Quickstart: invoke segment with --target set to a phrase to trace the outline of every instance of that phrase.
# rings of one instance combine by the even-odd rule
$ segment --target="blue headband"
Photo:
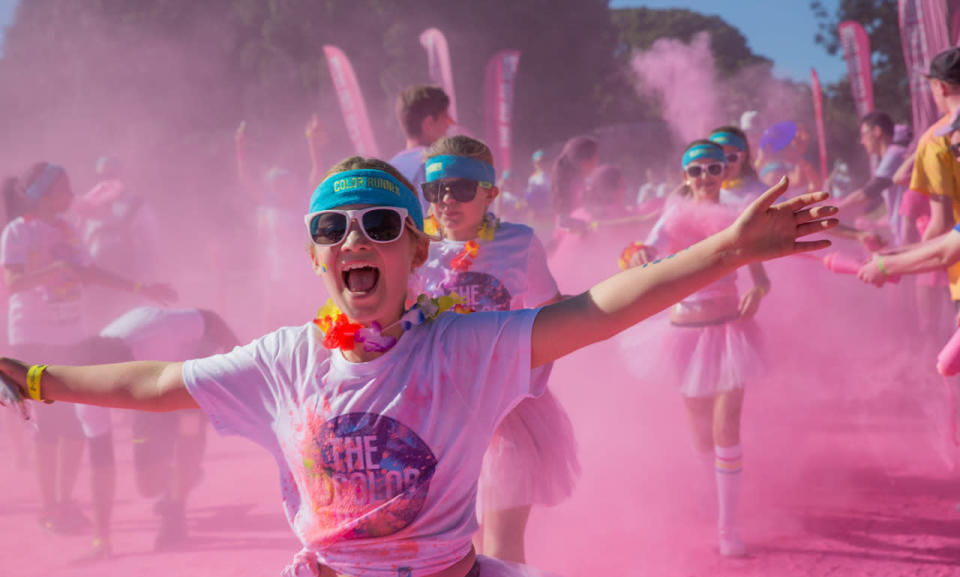
[[[743,138],[734,133],[724,131],[715,133],[709,136],[710,141],[723,146],[732,146],[744,151],[747,151],[747,144]]]
[[[65,172],[61,166],[55,164],[49,163],[25,191],[24,194],[30,201],[36,201],[44,197]]]
[[[445,178],[461,178],[479,182],[481,186],[492,187],[496,181],[496,174],[494,168],[488,163],[472,158],[453,155],[439,155],[427,160],[425,170],[426,182],[433,182]]]
[[[682,158],[682,166],[684,169],[692,162],[697,160],[706,159],[716,160],[725,164],[725,156],[722,149],[719,145],[702,143],[689,148],[684,154]]]
[[[419,230],[423,231],[423,213],[417,196],[405,185],[392,175],[383,171],[372,169],[362,169],[341,172],[330,176],[321,183],[312,194],[309,207],[310,213],[351,205],[387,206],[405,208]]]

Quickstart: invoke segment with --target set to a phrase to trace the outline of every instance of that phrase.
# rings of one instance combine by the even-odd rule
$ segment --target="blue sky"
[[[611,6],[615,8],[633,7],[668,8],[683,8],[710,15],[717,15],[741,31],[753,52],[771,59],[774,63],[774,71],[777,76],[790,78],[809,83],[811,66],[816,69],[823,83],[839,81],[847,71],[841,55],[831,56],[813,40],[818,28],[809,6],[809,0],[611,0]],[[836,10],[840,0],[821,0],[829,12]]]
[[[816,24],[809,6],[809,0],[612,0],[611,7],[684,8],[707,14],[718,15],[741,31],[747,39],[750,47],[756,53],[770,58],[775,64],[775,75],[809,82],[809,67],[815,67],[824,83],[836,82],[845,74],[845,63],[839,55],[831,57],[819,46],[814,43]],[[14,10],[19,0],[0,0],[0,36],[12,18]],[[839,0],[822,0],[829,10],[835,10]]]
[[[2,41],[3,33],[10,22],[13,16],[14,11],[19,0],[0,0],[0,41]],[[0,45],[0,54],[2,54],[2,45]]]

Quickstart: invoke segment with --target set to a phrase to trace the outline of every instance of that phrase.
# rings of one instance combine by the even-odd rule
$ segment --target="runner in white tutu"
[[[492,152],[484,143],[464,135],[437,140],[426,153],[426,183],[422,185],[423,196],[431,205],[442,240],[431,244],[428,260],[419,271],[425,293],[436,297],[457,292],[466,306],[475,311],[501,311],[542,306],[560,300],[557,285],[547,266],[545,251],[530,226],[500,221],[488,210],[498,194]],[[479,484],[478,509],[482,522],[478,541],[484,554],[510,561],[524,562],[524,532],[532,505],[555,505],[571,495],[579,468],[571,420],[546,385],[552,364],[535,369],[531,379],[544,394],[523,401],[502,420],[485,455]]]
[[[761,357],[757,330],[752,319],[770,285],[761,263],[749,264],[754,286],[741,297],[738,293],[735,271],[682,300],[670,311],[669,322],[645,324],[624,335],[620,342],[626,357],[639,377],[655,381],[669,379],[679,384],[691,422],[695,445],[717,486],[719,517],[718,521],[720,552],[726,556],[743,556],[746,550],[736,531],[735,516],[740,487],[742,456],[740,441],[740,420],[744,384],[761,378]],[[720,204],[720,192],[726,168],[724,150],[717,143],[699,139],[688,146],[682,158],[684,185],[668,205],[641,249],[635,252],[633,264],[648,262],[653,258],[665,256],[708,237],[729,225],[737,216],[734,209]],[[674,370],[669,372],[652,370],[657,368]]]
[[[55,400],[154,410],[202,408],[220,433],[242,435],[271,451],[278,465],[286,515],[304,548],[285,574],[396,577],[510,577],[539,574],[533,569],[475,555],[470,539],[476,531],[475,500],[483,455],[501,419],[525,398],[543,394],[542,384],[531,381],[531,371],[575,350],[610,337],[746,264],[828,246],[828,241],[798,242],[798,238],[836,226],[834,207],[809,207],[827,196],[816,192],[772,206],[786,188],[785,181],[754,202],[730,227],[661,263],[619,273],[578,296],[538,309],[458,315],[443,312],[453,299],[420,297],[417,306],[404,311],[410,273],[426,261],[429,250],[420,205],[409,183],[390,164],[355,156],[336,165],[313,194],[306,219],[313,243],[309,257],[333,299],[314,322],[280,329],[230,353],[186,362],[138,362],[83,367],[28,365],[11,359],[0,359],[0,372],[21,394],[35,400]]]

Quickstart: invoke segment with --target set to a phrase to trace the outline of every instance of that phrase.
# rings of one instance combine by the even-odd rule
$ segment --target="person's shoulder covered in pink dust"
[[[473,311],[500,311],[537,307],[559,300],[558,286],[547,265],[546,253],[531,227],[499,220],[490,210],[499,193],[492,151],[481,141],[461,135],[440,139],[425,154],[425,178],[421,191],[431,207],[441,239],[430,246],[429,257],[419,273],[425,293],[437,297],[455,294]],[[535,369],[531,378],[534,389],[544,391],[539,397],[525,400],[508,413],[498,426],[483,461],[478,490],[481,529],[474,541],[484,554],[508,561],[525,562],[524,532],[533,505],[554,506],[572,494],[579,469],[572,423],[546,385],[551,370],[549,365]]]
[[[310,261],[333,299],[316,321],[276,331],[230,353],[184,363],[144,362],[82,367],[30,365],[8,358],[0,359],[0,371],[25,397],[151,410],[204,409],[219,432],[243,435],[274,453],[280,470],[287,518],[305,547],[292,570],[360,576],[403,574],[444,577],[475,575],[478,562],[469,540],[476,529],[474,495],[483,452],[501,416],[521,399],[541,393],[530,383],[530,370],[622,331],[744,265],[828,246],[830,242],[798,240],[836,225],[834,207],[812,205],[826,199],[826,193],[809,194],[775,205],[787,182],[769,190],[728,227],[669,258],[617,274],[580,295],[537,309],[459,315],[440,311],[455,305],[442,299],[421,298],[413,309],[405,309],[408,276],[427,259],[429,245],[418,200],[406,179],[384,162],[355,156],[336,165],[313,194],[306,220],[311,239]],[[520,575],[521,570],[489,558],[479,558],[482,575]]]

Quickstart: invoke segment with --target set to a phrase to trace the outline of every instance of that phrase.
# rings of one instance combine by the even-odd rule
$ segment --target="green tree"
[[[900,37],[897,0],[841,0],[836,10],[831,14],[820,0],[813,0],[810,5],[818,24],[818,31],[814,40],[832,55],[839,55],[841,50],[837,28],[840,22],[848,20],[859,22],[869,36],[873,69],[874,95],[876,108],[892,115],[896,121],[907,122],[911,119],[911,108],[908,77],[905,68]],[[843,80],[826,87],[832,106],[856,117],[855,108],[850,91],[849,78],[845,76]]]
[[[614,10],[612,15],[613,21],[619,32],[620,54],[627,53],[633,49],[646,50],[659,38],[675,38],[688,43],[699,32],[706,32],[710,35],[714,61],[718,74],[722,78],[729,78],[745,68],[758,65],[772,65],[770,60],[752,52],[741,32],[718,16],[709,16],[683,9],[662,9],[637,8]]]

